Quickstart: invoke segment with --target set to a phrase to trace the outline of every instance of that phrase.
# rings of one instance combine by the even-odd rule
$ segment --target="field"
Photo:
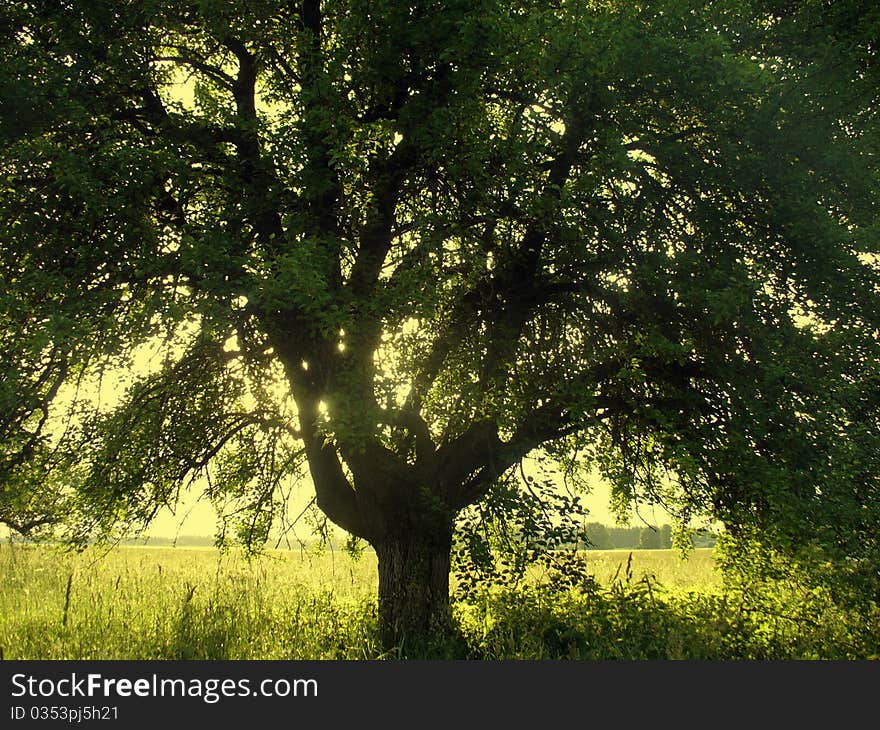
[[[5,544],[0,549],[0,651],[6,659],[381,659],[375,636],[375,555],[366,552],[357,562],[340,552],[273,552],[250,561],[235,553],[222,554],[212,549],[123,547],[72,555],[51,548]],[[871,655],[873,649],[849,631],[842,615],[818,615],[807,606],[789,606],[785,618],[762,615],[740,595],[726,594],[714,570],[712,550],[697,550],[684,562],[673,551],[590,551],[586,560],[599,585],[589,593],[551,593],[533,587],[487,594],[472,603],[455,606],[463,637],[460,645],[440,648],[438,656],[485,658],[769,658]]]

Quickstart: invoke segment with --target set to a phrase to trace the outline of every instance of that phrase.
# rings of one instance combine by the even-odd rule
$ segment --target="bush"
[[[702,660],[865,659],[879,657],[880,612],[852,612],[837,606],[821,593],[801,594],[779,584],[758,592],[730,591],[717,593],[670,591],[646,578],[634,582],[627,576],[606,587],[596,585],[590,590],[557,591],[550,586],[534,586],[484,593],[479,600],[457,605],[462,629],[477,656],[486,659],[544,659],[637,660],[680,659]]]

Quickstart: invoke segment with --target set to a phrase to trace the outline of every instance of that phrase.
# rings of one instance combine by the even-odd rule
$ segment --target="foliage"
[[[739,536],[723,538],[718,547],[718,564],[724,571],[728,583],[732,588],[754,597],[756,601],[771,600],[778,586],[786,585],[790,591],[826,601],[844,611],[861,612],[867,616],[876,614],[880,605],[880,556],[870,552],[873,546],[867,544],[860,552],[847,555],[840,552],[835,553],[816,541],[805,545],[793,552],[773,549],[759,536]]]
[[[460,599],[468,599],[490,586],[516,587],[528,579],[528,572],[538,566],[552,570],[567,562],[585,541],[584,522],[588,513],[577,495],[561,493],[548,474],[539,472],[538,478],[519,472],[497,482],[482,501],[475,507],[460,514],[456,526],[456,541],[453,547],[452,565],[456,581],[455,596]],[[568,579],[576,581],[580,571],[572,571]]]
[[[673,590],[649,574],[635,576],[632,553],[605,583],[586,579],[587,562],[580,563],[581,580],[561,586],[552,574],[547,581],[496,590],[486,590],[458,607],[465,636],[478,656],[488,659],[544,659],[633,660],[688,659],[693,660],[880,659],[880,609],[876,602],[842,605],[832,589],[792,579],[791,570],[771,576],[746,572],[747,582],[713,588],[690,586]]]
[[[631,585],[621,584],[589,593],[561,596],[538,589],[521,589],[487,597],[477,609],[467,612],[466,635],[483,659],[657,660],[662,659],[715,660],[876,659],[880,648],[877,643],[878,613],[868,616],[833,609],[818,596],[789,595],[757,601],[742,592],[721,595],[695,593],[669,594],[647,582]]]

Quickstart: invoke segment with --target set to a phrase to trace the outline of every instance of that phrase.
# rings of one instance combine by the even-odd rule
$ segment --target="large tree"
[[[846,556],[876,544],[878,477],[878,243],[876,9],[854,2],[526,1],[271,0],[24,0],[2,10],[2,296],[2,519],[24,525],[71,515],[84,536],[151,518],[194,475],[207,475],[211,496],[234,500],[243,536],[263,537],[282,506],[285,480],[307,464],[320,509],[339,527],[371,543],[378,555],[380,625],[387,645],[432,631],[446,621],[453,520],[534,449],[545,448],[568,468],[597,463],[622,501],[662,500],[682,517],[707,512],[731,529],[756,530],[778,547],[813,544]],[[140,344],[162,342],[165,354],[115,402],[86,409],[85,384],[62,435],[47,426],[57,393],[127,359]]]

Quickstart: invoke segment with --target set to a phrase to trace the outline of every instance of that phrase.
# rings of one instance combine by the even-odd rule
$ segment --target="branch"
[[[232,36],[228,36],[221,41],[236,57],[239,67],[237,76],[232,83],[231,90],[235,100],[238,117],[244,128],[242,138],[237,144],[240,157],[253,165],[257,165],[260,159],[260,153],[255,124],[257,118],[255,93],[257,76],[256,58],[249,52],[243,42]]]
[[[315,486],[317,506],[336,524],[347,531],[368,540],[370,536],[359,506],[357,494],[347,479],[343,470],[335,448],[330,443],[323,443],[321,437],[313,438],[306,441],[306,452],[310,472]]]
[[[301,77],[297,74],[295,70],[275,47],[270,44],[267,44],[268,51],[272,62],[279,71],[287,78],[288,82],[296,86],[301,85],[302,81]]]
[[[391,245],[395,228],[395,210],[401,194],[401,187],[407,173],[417,158],[417,150],[404,139],[386,159],[376,159],[373,167],[374,187],[373,194],[374,206],[361,233],[358,253],[347,285],[357,299],[366,299],[372,292],[377,282],[381,269]]]
[[[337,290],[342,286],[341,255],[340,243],[344,235],[340,225],[340,207],[345,196],[343,186],[331,157],[332,136],[336,135],[341,127],[336,125],[334,120],[343,104],[333,105],[332,84],[326,82],[322,47],[323,19],[320,0],[303,0],[298,13],[298,26],[302,36],[299,43],[297,61],[301,88],[300,99],[302,107],[302,141],[305,151],[305,167],[301,177],[308,182],[300,196],[304,215],[302,224],[309,237],[320,239],[325,257],[322,262],[327,281]]]
[[[509,440],[501,441],[494,421],[478,421],[461,435],[438,449],[436,457],[442,481],[452,507],[462,508],[480,499],[499,476],[533,450],[544,444],[571,434],[621,413],[630,414],[633,404],[623,399],[598,394],[587,405],[548,394],[538,405],[520,417],[517,426]],[[690,378],[706,377],[707,373],[699,362],[667,363],[657,359],[646,358],[642,360],[645,370],[661,383],[672,383],[685,389]],[[596,363],[582,373],[566,390],[574,393],[595,391],[596,387],[612,379],[625,364],[624,360],[613,359]],[[670,413],[703,414],[705,407],[674,396],[642,397],[642,403]]]
[[[0,516],[0,522],[23,536],[26,536],[35,529],[42,526],[47,525],[57,524],[61,522],[61,518],[54,516],[45,516],[28,520],[22,522],[10,517]]]
[[[253,224],[258,243],[272,258],[280,253],[285,237],[285,232],[280,215],[270,192],[279,189],[280,185],[271,163],[263,157],[257,132],[256,89],[258,60],[241,40],[231,35],[222,40],[223,45],[232,52],[238,61],[239,68],[233,87],[239,126],[239,136],[235,142],[237,154],[241,164],[242,194],[253,213]],[[296,373],[299,362],[304,358],[315,360],[314,353],[309,351],[315,345],[309,317],[301,308],[288,305],[284,311],[263,311],[251,303],[250,309],[264,323],[273,345],[291,367],[287,367],[288,374]],[[303,331],[309,334],[303,338]]]
[[[216,67],[203,60],[188,55],[189,49],[182,46],[173,46],[179,53],[175,56],[159,56],[153,60],[158,61],[170,62],[182,65],[189,66],[195,70],[199,71],[229,91],[233,91],[234,79]]]
[[[393,409],[383,411],[388,423],[405,429],[414,437],[417,463],[420,466],[432,466],[435,461],[436,448],[430,433],[428,425],[420,415],[411,411]]]
[[[504,470],[498,462],[504,445],[498,436],[498,428],[496,423],[489,419],[476,422],[462,434],[451,442],[443,444],[437,451],[437,462],[439,466],[439,480],[446,495],[454,503],[458,501],[458,495],[455,493],[463,482],[476,471],[490,465],[494,468],[497,464],[500,474]]]
[[[375,172],[376,182],[374,190],[375,204],[361,232],[357,254],[346,288],[351,297],[354,320],[350,339],[351,355],[362,367],[371,368],[373,353],[377,347],[381,331],[382,313],[369,306],[369,301],[376,288],[382,268],[395,237],[396,211],[406,174],[416,158],[416,150],[410,145],[403,141],[387,159],[377,164]]]
[[[541,256],[543,248],[551,233],[555,221],[536,220],[526,230],[516,251],[506,266],[500,267],[493,280],[491,305],[484,318],[488,325],[486,339],[486,354],[480,379],[480,390],[487,391],[490,383],[503,378],[507,371],[526,323],[541,300],[536,294],[536,287],[541,268]],[[568,179],[588,130],[585,114],[580,105],[568,115],[559,153],[551,162],[547,181],[542,192],[543,206],[553,210],[561,199],[563,187]],[[588,100],[580,103],[584,109],[590,104]]]
[[[131,108],[120,107],[111,112],[112,119],[131,123],[145,135],[163,136],[169,141],[195,147],[209,160],[227,162],[228,158],[221,148],[226,144],[239,144],[242,140],[242,132],[235,128],[218,126],[206,122],[183,118],[168,111],[155,89],[145,86],[133,91],[134,99],[142,105]]]
[[[461,509],[483,497],[494,482],[508,469],[517,463],[529,453],[543,444],[552,441],[579,430],[581,425],[573,421],[571,415],[564,409],[554,404],[545,404],[529,412],[521,421],[520,425],[508,441],[501,441],[496,434],[486,434],[481,442],[478,438],[471,447],[466,446],[467,442],[460,439],[455,443],[454,451],[445,457],[457,463],[453,479],[461,479],[458,483],[454,481],[449,485],[453,487],[449,496],[453,507]],[[467,432],[463,438],[468,439]]]

